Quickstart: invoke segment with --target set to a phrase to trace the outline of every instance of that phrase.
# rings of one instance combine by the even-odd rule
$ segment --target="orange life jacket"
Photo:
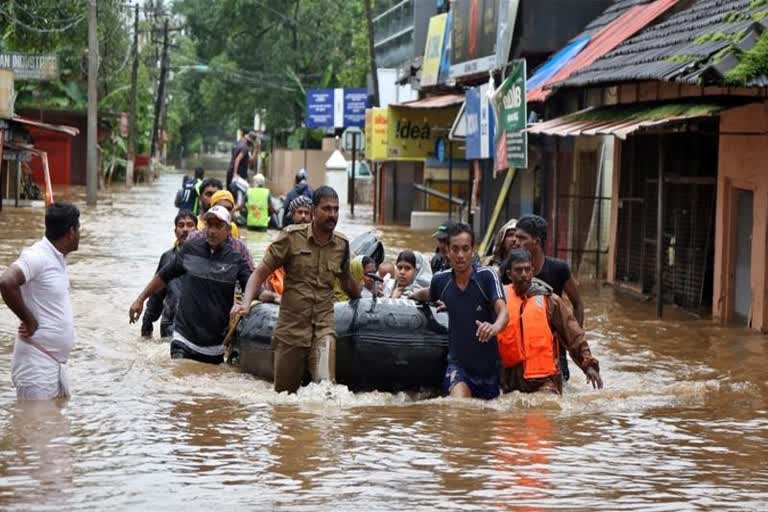
[[[528,379],[548,377],[557,373],[555,339],[549,325],[547,314],[548,298],[544,295],[537,295],[523,300],[517,296],[512,285],[508,285],[506,289],[507,293],[507,308],[509,316],[509,323],[497,336],[500,355],[504,367],[511,367],[524,363],[524,378]]]
[[[285,271],[283,267],[280,267],[268,276],[268,280],[271,288],[274,292],[280,295],[284,295],[284,283]]]

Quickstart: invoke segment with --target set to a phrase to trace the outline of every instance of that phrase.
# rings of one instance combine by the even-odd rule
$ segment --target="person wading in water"
[[[175,359],[185,358],[211,364],[221,364],[224,358],[224,340],[229,318],[228,313],[233,304],[236,283],[244,287],[253,270],[250,257],[231,237],[231,215],[222,205],[210,207],[204,216],[205,226],[201,237],[189,237],[171,261],[158,272],[129,308],[129,320],[132,324],[140,318],[144,301],[163,288],[172,280],[183,276],[180,299],[174,323],[173,339],[170,346],[171,357]]]
[[[506,326],[508,318],[504,294],[496,271],[488,267],[476,267],[473,263],[475,251],[475,240],[473,231],[467,224],[459,223],[451,226],[448,232],[448,255],[452,269],[440,272],[433,277],[430,288],[415,291],[409,298],[419,302],[442,302],[447,309],[449,317],[449,349],[447,366],[444,375],[443,392],[452,397],[474,397],[488,400],[499,396],[499,354],[496,336],[499,331]]]
[[[343,290],[352,298],[360,298],[360,284],[350,274],[350,249],[348,239],[334,231],[338,221],[339,204],[336,192],[328,186],[321,186],[313,194],[312,222],[308,224],[292,225],[283,229],[267,251],[263,259],[247,283],[242,304],[236,304],[231,311],[231,321],[247,313],[252,300],[256,297],[270,273],[281,267],[285,269],[285,288],[272,342],[275,391],[292,393],[298,391],[307,368],[314,382],[325,380],[335,381],[335,346],[334,283],[338,279]]]
[[[533,278],[532,257],[526,249],[516,249],[511,252],[502,268],[511,284],[506,287],[507,307],[510,319],[509,323],[498,335],[499,350],[504,369],[502,375],[502,388],[505,392],[518,391],[526,393],[544,390],[562,395],[562,373],[559,363],[559,351],[561,346],[565,347],[594,388],[602,389],[603,383],[599,371],[599,362],[592,355],[583,331],[568,307],[559,296],[553,293],[551,288],[541,281]]]
[[[65,365],[75,341],[74,319],[69,292],[69,279],[65,259],[68,254],[78,250],[80,238],[79,210],[75,206],[65,203],[54,203],[47,210],[45,216],[45,237],[23,251],[19,257],[0,277],[0,290],[3,300],[20,320],[13,352],[12,369],[12,379],[19,400],[48,400],[56,398],[67,398],[69,394]]]
[[[546,243],[548,226],[545,219],[537,215],[528,214],[521,217],[515,227],[515,236],[517,243],[517,247],[525,249],[531,254],[534,276],[551,287],[556,295],[563,297],[567,296],[573,307],[574,316],[582,328],[584,324],[584,306],[579,293],[578,286],[567,263],[561,260],[545,256],[544,249]],[[566,351],[561,346],[560,357],[560,366],[564,380],[568,380],[570,376]]]

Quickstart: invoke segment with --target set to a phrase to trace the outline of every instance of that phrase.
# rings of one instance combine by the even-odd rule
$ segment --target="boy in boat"
[[[449,317],[449,354],[443,382],[443,391],[452,397],[473,397],[491,400],[499,395],[499,354],[496,336],[507,324],[508,317],[504,294],[497,273],[489,267],[477,267],[472,263],[475,252],[475,238],[471,227],[463,223],[451,225],[448,231],[448,255],[452,269],[440,272],[433,277],[430,287],[414,292],[410,298],[422,302],[442,302],[447,309]]]

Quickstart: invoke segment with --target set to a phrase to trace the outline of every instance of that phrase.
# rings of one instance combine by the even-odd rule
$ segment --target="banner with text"
[[[325,88],[321,89],[311,89],[307,90],[306,125],[311,128],[343,128],[354,126],[362,128],[365,124],[365,111],[368,106],[368,96],[366,88],[340,89]]]

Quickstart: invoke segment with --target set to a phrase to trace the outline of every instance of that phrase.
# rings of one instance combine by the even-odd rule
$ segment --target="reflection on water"
[[[600,360],[607,389],[593,392],[578,373],[566,387],[564,396],[511,394],[491,403],[422,398],[404,394],[352,393],[341,385],[313,384],[293,396],[276,395],[268,385],[225,366],[213,367],[187,361],[170,361],[167,341],[140,339],[138,327],[127,324],[127,307],[153,273],[160,254],[172,244],[173,197],[181,176],[169,174],[155,184],[105,196],[97,208],[83,210],[81,250],[69,258],[78,339],[70,365],[74,396],[67,404],[16,404],[10,381],[10,361],[16,321],[6,307],[0,308],[0,510],[81,509],[246,509],[431,510],[449,508],[476,510],[762,509],[768,501],[768,471],[762,457],[768,446],[766,337],[716,326],[670,309],[665,322],[654,321],[652,308],[607,289],[585,284],[587,326],[594,352]],[[42,211],[7,208],[0,215],[0,268],[42,234]],[[431,251],[430,235],[396,227],[379,227],[391,258],[404,247]],[[351,238],[371,228],[369,209],[353,219],[343,218],[341,229]],[[258,259],[274,233],[247,233],[247,242]],[[79,190],[70,194],[82,204]]]

